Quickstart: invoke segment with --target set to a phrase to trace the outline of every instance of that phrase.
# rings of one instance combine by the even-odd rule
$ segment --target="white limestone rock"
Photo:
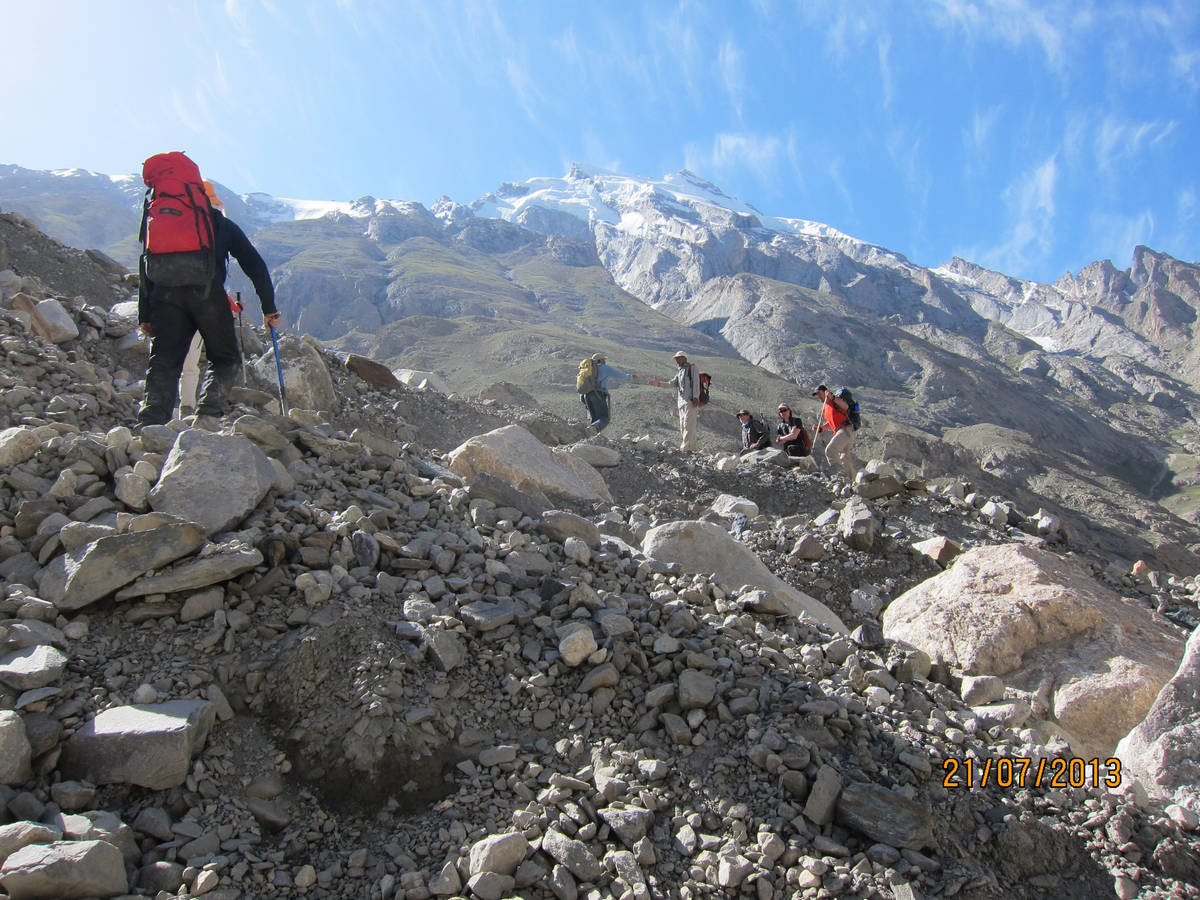
[[[685,572],[700,573],[715,573],[718,581],[732,587],[750,585],[768,592],[788,603],[792,614],[817,621],[831,630],[845,633],[849,630],[836,614],[821,602],[795,588],[772,573],[753,551],[716,524],[702,521],[677,521],[654,527],[647,532],[643,542],[643,551],[648,556],[666,562],[678,563]]]

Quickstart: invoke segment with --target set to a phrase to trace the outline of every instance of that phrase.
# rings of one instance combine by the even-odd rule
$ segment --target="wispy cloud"
[[[572,67],[581,70],[585,67],[573,25],[568,27],[561,37],[553,41],[552,44]]]
[[[544,102],[544,98],[525,66],[510,56],[505,63],[506,77],[526,115],[534,122],[538,121],[537,109]]]
[[[965,149],[971,155],[981,155],[987,152],[996,126],[1002,112],[1002,105],[996,105],[984,110],[974,109],[968,128],[963,131]]]
[[[1180,192],[1177,202],[1177,214],[1181,225],[1189,226],[1196,220],[1198,203],[1196,190],[1189,185]]]
[[[622,171],[621,160],[612,154],[606,142],[605,138],[589,128],[583,135],[583,145],[586,156],[582,162],[600,167],[609,171],[618,172]],[[564,160],[563,170],[566,171],[570,164],[582,160]]]
[[[224,0],[224,10],[233,27],[236,41],[244,48],[248,48],[253,45],[254,33],[250,25],[248,13],[242,0]]]
[[[1172,55],[1171,64],[1174,75],[1189,86],[1190,90],[1194,92],[1200,88],[1200,49],[1192,49],[1188,50],[1178,50]]]
[[[884,139],[884,143],[890,158],[902,176],[906,187],[911,191],[927,190],[931,180],[928,170],[922,165],[922,137],[913,135],[910,130],[902,126],[897,126],[889,130]]]
[[[888,110],[892,108],[894,96],[894,77],[889,58],[891,47],[891,35],[885,35],[879,38],[877,46],[883,104],[884,108]]]
[[[239,30],[244,30],[247,25],[247,17],[246,12],[241,0],[224,0],[224,7],[226,14]]]
[[[709,147],[694,143],[685,148],[686,167],[695,171],[720,173],[740,169],[749,170],[762,179],[768,179],[776,169],[784,152],[784,143],[780,138],[749,133],[721,133],[716,136]]]
[[[1148,209],[1131,215],[1100,211],[1090,215],[1091,244],[1098,258],[1108,258],[1120,267],[1128,266],[1132,258],[1134,248],[1139,245],[1149,245],[1153,243],[1156,223],[1153,213]]]
[[[980,263],[991,268],[1009,272],[1027,271],[1031,263],[1043,261],[1053,248],[1053,228],[1055,216],[1055,195],[1058,172],[1057,152],[1023,175],[1003,191],[1002,199],[1008,212],[1009,223],[1006,236],[1000,244],[977,255]]]
[[[746,83],[742,65],[742,53],[736,44],[731,40],[726,40],[721,45],[718,55],[718,68],[720,72],[724,88],[734,107],[738,120],[742,119],[743,111],[743,95],[746,87]]]
[[[825,48],[828,55],[840,64],[845,62],[856,54],[857,50],[863,46],[869,36],[869,25],[863,17],[838,11],[827,21],[826,42]],[[832,8],[826,7],[821,12],[833,12]]]
[[[1066,55],[1064,34],[1079,11],[1063,4],[1046,8],[1044,3],[1025,0],[934,0],[941,13],[941,21],[962,30],[970,42],[975,43],[998,39],[1015,46],[1030,42],[1039,46],[1051,68],[1059,71],[1065,66]]]
[[[1095,140],[1095,153],[1098,167],[1102,172],[1111,173],[1118,163],[1137,158],[1146,148],[1159,145],[1176,130],[1177,121],[1123,122],[1112,116],[1108,116],[1100,123]]]

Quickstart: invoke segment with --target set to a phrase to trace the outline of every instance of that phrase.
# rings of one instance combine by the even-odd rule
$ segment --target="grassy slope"
[[[784,398],[809,419],[815,418],[816,404],[798,386],[738,359],[729,347],[654,311],[616,286],[603,266],[565,266],[538,243],[497,258],[423,239],[405,242],[394,257],[403,260],[403,276],[416,275],[403,289],[415,293],[427,278],[448,302],[469,304],[478,313],[446,319],[412,315],[386,325],[376,334],[353,333],[333,342],[339,349],[364,353],[390,365],[436,371],[455,390],[471,396],[495,382],[508,381],[531,393],[543,409],[568,418],[581,419],[582,411],[574,385],[579,359],[596,352],[604,353],[612,366],[643,378],[669,379],[675,372],[672,353],[681,348],[714,379],[713,401],[700,415],[701,443],[706,449],[737,448],[739,437],[734,411],[745,405],[773,423],[775,406]],[[676,434],[674,398],[670,389],[639,384],[621,386],[613,391],[613,430],[674,439]],[[490,301],[484,311],[477,301],[485,296]]]

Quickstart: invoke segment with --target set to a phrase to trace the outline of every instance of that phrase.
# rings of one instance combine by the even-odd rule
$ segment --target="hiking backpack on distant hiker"
[[[213,213],[198,167],[182,152],[156,154],[146,160],[143,167],[143,180],[147,187],[139,238],[143,248],[144,270],[150,281],[165,287],[209,287],[216,274]]]
[[[707,405],[710,401],[710,388],[712,379],[708,373],[702,372],[699,375],[699,395],[696,404],[699,407]]]
[[[860,414],[860,406],[854,399],[851,391],[845,387],[835,392],[835,396],[844,401],[847,405],[846,415],[855,431],[860,430],[862,422]]]
[[[586,394],[599,389],[599,382],[596,370],[596,363],[589,357],[580,362],[577,378],[577,390],[581,395]]]

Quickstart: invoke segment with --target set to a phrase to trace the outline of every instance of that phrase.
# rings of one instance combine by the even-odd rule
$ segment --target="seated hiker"
[[[780,419],[776,432],[775,445],[789,456],[794,457],[806,457],[810,455],[812,446],[808,432],[800,421],[793,419],[791,409],[786,404],[782,404],[777,408]]]
[[[595,428],[597,432],[601,431],[609,424],[611,411],[611,401],[609,391],[610,380],[616,382],[637,381],[637,376],[627,374],[607,365],[605,355],[596,352],[591,358],[595,387],[590,384],[584,385],[592,389],[581,393],[581,400],[588,412],[589,426]]]
[[[736,415],[741,425],[741,455],[769,447],[769,437],[766,427],[758,420],[754,418],[748,410],[742,409]]]

